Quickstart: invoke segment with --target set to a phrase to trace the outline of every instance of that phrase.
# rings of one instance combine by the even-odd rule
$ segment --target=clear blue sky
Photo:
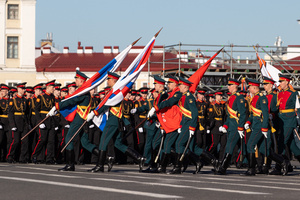
[[[156,41],[156,45],[167,45],[174,44],[179,42],[193,44],[230,44],[251,45],[255,44],[266,45],[274,45],[276,36],[281,36],[284,43],[283,45],[300,45],[300,24],[297,23],[297,19],[300,19],[300,0],[250,0],[246,1],[240,0],[217,0],[213,1],[191,0],[105,0],[37,0],[36,9],[36,45],[39,46],[40,39],[46,39],[46,32],[53,32],[55,45],[61,50],[65,46],[69,46],[71,51],[76,52],[77,42],[81,40],[82,46],[94,46],[94,50],[98,52],[102,51],[103,46],[120,46],[121,50],[136,39],[142,36],[144,38],[136,45],[145,45],[152,36],[163,26],[163,29]]]

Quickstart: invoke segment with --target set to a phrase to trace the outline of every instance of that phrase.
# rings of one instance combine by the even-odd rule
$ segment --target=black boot
[[[58,171],[75,171],[75,167],[74,165],[75,161],[74,163],[75,158],[74,154],[74,150],[66,150],[66,163],[65,167],[58,169]]]
[[[162,156],[158,170],[158,173],[166,173],[166,168],[168,164],[169,158],[170,155],[165,153],[163,153]]]
[[[229,166],[230,166],[232,155],[228,153],[226,153],[223,160],[218,168],[217,172],[216,170],[217,174],[223,175],[226,175],[226,171]]]
[[[98,162],[95,167],[90,170],[90,172],[94,173],[99,172],[104,172],[104,166],[106,158],[106,151],[101,150],[99,155]]]
[[[125,153],[126,155],[131,157],[132,158],[136,161],[138,162],[139,166],[139,171],[142,171],[143,166],[146,159],[147,158],[142,157],[137,151],[129,147],[128,147]]]
[[[200,154],[200,159],[203,159],[204,161],[209,163],[213,165],[212,166],[214,167],[214,170],[217,170],[218,161],[217,160],[213,155],[206,151],[203,151],[201,155]]]
[[[97,147],[96,147],[92,150],[92,154],[97,155],[95,156],[99,156],[100,153]]]
[[[271,167],[270,168],[272,160],[268,157],[267,158],[267,163],[265,164],[263,164],[262,169],[262,173],[268,175],[269,174],[269,170]]]
[[[185,172],[188,167],[189,163],[190,163],[189,156],[187,155],[185,155],[182,161],[182,167],[183,165],[182,172],[182,173]]]
[[[288,173],[288,169],[289,161],[285,160],[283,156],[275,153],[276,152],[270,151],[270,156],[269,154],[270,159],[274,160],[276,163],[275,168],[268,174],[273,175],[287,175]],[[283,172],[282,174],[281,172],[281,168]]]
[[[148,168],[145,168],[147,169],[141,171],[141,172],[146,173],[157,173],[157,164],[155,162],[156,157],[158,152],[154,150],[151,152],[151,160],[150,160]]]
[[[255,176],[256,169],[255,168],[256,162],[255,153],[249,153],[249,157],[248,155],[249,161],[249,167],[247,171],[247,172],[241,174],[239,175],[246,176]]]
[[[181,162],[180,159],[182,155],[183,154],[177,154],[177,156],[173,170],[168,173],[169,174],[179,174],[183,173],[181,171],[182,164],[182,160]]]
[[[108,163],[108,172],[110,172],[112,168],[115,161],[115,158],[112,156],[108,156],[107,160],[108,159],[107,165]]]
[[[200,160],[199,156],[198,156],[194,153],[191,151],[189,151],[188,154],[189,158],[194,165],[195,165],[196,169],[194,173],[192,174],[196,174],[199,173],[199,172],[203,166],[203,164]]]

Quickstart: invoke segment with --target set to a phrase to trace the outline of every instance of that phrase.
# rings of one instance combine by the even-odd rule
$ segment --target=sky
[[[281,36],[284,46],[289,45],[300,45],[300,25],[297,21],[300,17],[300,0],[287,0],[283,1],[275,0],[216,0],[212,1],[194,0],[108,0],[37,0],[36,7],[36,46],[40,46],[40,40],[45,39],[48,32],[52,32],[55,45],[60,51],[66,46],[70,47],[71,53],[76,51],[78,41],[81,41],[82,46],[93,46],[95,52],[102,52],[104,46],[119,46],[121,50],[141,36],[142,38],[137,45],[145,45],[158,30],[162,27],[164,27],[156,41],[156,45],[171,45],[180,43],[187,44],[201,44],[224,45],[232,44],[239,45],[253,45],[258,44],[264,46],[273,46],[277,36]]]

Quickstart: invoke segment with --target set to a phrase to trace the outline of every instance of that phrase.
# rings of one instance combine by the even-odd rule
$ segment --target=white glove
[[[160,126],[160,122],[157,121],[155,124],[155,125],[158,129]]]
[[[41,129],[45,129],[46,127],[44,123],[43,123],[39,125],[40,130]]]
[[[3,127],[4,126],[0,125],[0,129],[3,129]]]
[[[130,112],[131,114],[135,114],[137,111],[137,109],[135,108],[131,109]]]
[[[210,130],[207,130],[207,134],[210,134]]]
[[[181,131],[181,128],[178,128],[178,132],[180,135]]]
[[[89,113],[86,120],[88,122],[92,120],[94,118],[95,114],[93,111]]]
[[[189,137],[192,137],[193,136],[195,131],[191,130],[189,130]]]
[[[143,128],[141,127],[137,129],[139,130],[138,131],[141,133],[143,133]]]
[[[147,118],[149,118],[153,116],[155,112],[155,108],[153,106],[148,113],[147,116]]]
[[[262,131],[262,135],[263,134],[266,139],[267,137],[268,132]]]
[[[57,131],[59,128],[60,127],[55,127],[55,131]]]
[[[247,123],[245,123],[244,127],[246,130],[250,129],[250,125]]]
[[[91,129],[95,127],[94,124],[92,124],[88,127]]]
[[[220,128],[219,126],[219,131],[225,133],[227,133],[227,131],[225,127],[221,126]]]
[[[15,127],[14,127],[10,130],[15,131],[18,129]]]
[[[161,129],[161,133],[163,136],[164,132],[164,129]]]
[[[46,116],[53,116],[57,113],[56,108],[55,106],[53,107],[52,108],[48,113]]]
[[[269,119],[272,120],[273,119],[273,115],[271,114],[269,114]]]
[[[68,124],[64,126],[66,127],[64,128],[70,128],[70,125]]]
[[[244,131],[242,131],[238,130],[238,131],[240,138],[243,138],[244,136]]]

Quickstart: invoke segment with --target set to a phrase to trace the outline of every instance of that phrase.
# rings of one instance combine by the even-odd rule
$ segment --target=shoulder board
[[[166,92],[162,91],[162,95],[163,94]]]
[[[260,96],[265,96],[261,93],[259,93]]]
[[[147,101],[152,101],[154,99],[150,98],[152,99],[148,99]]]
[[[187,92],[187,96],[190,96],[190,94],[191,93]]]
[[[291,88],[290,90],[293,92],[296,92],[296,90]]]
[[[240,93],[238,92],[235,94],[238,96],[240,96]]]

